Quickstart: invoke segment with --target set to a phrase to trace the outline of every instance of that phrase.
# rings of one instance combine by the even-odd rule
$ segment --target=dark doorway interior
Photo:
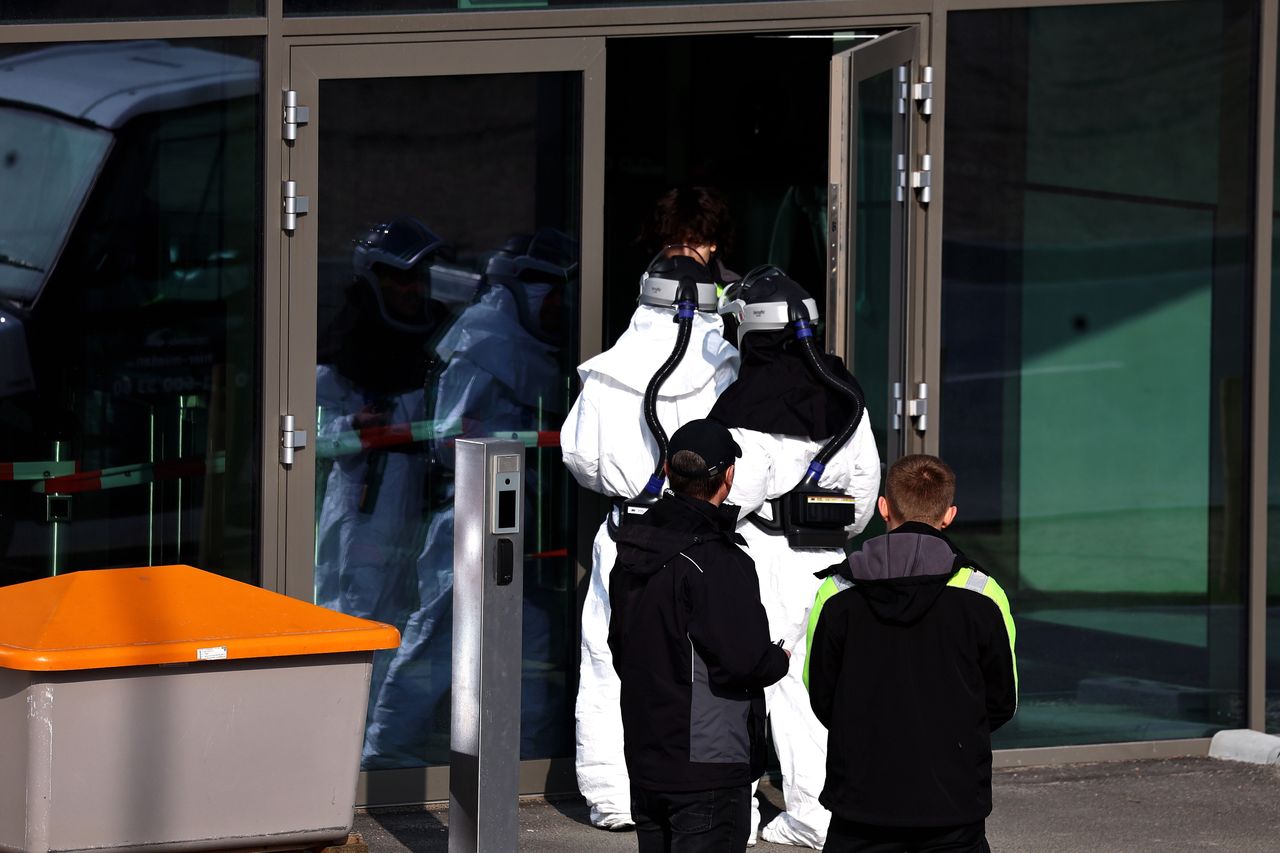
[[[737,237],[723,260],[740,274],[765,261],[780,265],[825,305],[824,242],[827,173],[829,60],[834,51],[853,46],[852,36],[815,33],[618,39],[609,41],[607,70],[604,347],[621,335],[633,310],[638,279],[654,249],[638,243],[638,234],[656,199],[665,189],[682,184],[717,186],[726,195],[733,209]]]

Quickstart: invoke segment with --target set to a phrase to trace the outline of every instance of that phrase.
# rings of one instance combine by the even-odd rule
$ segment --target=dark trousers
[[[749,835],[751,786],[673,793],[647,790],[633,785],[631,789],[631,809],[637,835],[639,853],[744,853]]]
[[[849,821],[833,815],[822,853],[991,853],[985,837],[985,821],[953,827],[885,827]]]

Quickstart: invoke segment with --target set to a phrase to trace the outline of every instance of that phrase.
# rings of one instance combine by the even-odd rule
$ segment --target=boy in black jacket
[[[639,519],[630,519],[618,530],[618,559],[610,575],[611,618],[608,641],[620,679],[625,758],[631,782],[631,805],[640,852],[739,853],[745,850],[750,829],[750,785],[764,770],[764,688],[780,680],[787,671],[789,653],[771,642],[753,562],[739,547],[736,511],[722,505],[733,482],[734,462],[741,452],[725,427],[708,419],[686,423],[670,439],[667,471],[671,490]]]
[[[820,800],[833,814],[825,853],[912,853],[930,851],[988,851],[984,823],[991,810],[991,733],[1013,717],[1017,701],[1014,629],[1005,592],[940,532],[956,518],[954,472],[937,457],[916,455],[901,458],[890,468],[878,507],[891,532],[871,540],[831,570],[812,611],[806,680],[814,713],[828,729],[827,779]]]

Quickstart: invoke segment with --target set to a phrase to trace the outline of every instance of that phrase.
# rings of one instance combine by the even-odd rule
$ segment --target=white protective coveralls
[[[437,344],[436,353],[447,365],[437,378],[433,421],[437,437],[437,459],[447,470],[453,468],[452,438],[491,436],[501,432],[536,430],[539,410],[564,411],[555,394],[562,381],[554,346],[537,339],[521,325],[512,293],[506,287],[492,286],[473,304],[466,308]],[[427,760],[431,733],[439,726],[440,702],[451,688],[453,556],[453,507],[450,501],[432,513],[416,565],[418,607],[409,615],[401,641],[371,715],[362,761],[365,769],[419,766]],[[527,678],[522,680],[522,752],[544,724],[549,711],[546,686]],[[522,614],[524,657],[548,651],[548,615],[530,612],[528,596]],[[537,316],[548,285],[525,284],[532,316]],[[536,500],[536,490],[526,486],[526,500]]]
[[[335,457],[325,479],[323,497],[318,516],[315,564],[315,603],[348,614],[402,627],[414,604],[413,585],[415,557],[419,546],[422,503],[422,484],[427,462],[420,454],[376,449]],[[369,395],[330,364],[317,366],[318,445],[333,437],[353,433],[355,416],[370,403]],[[421,388],[380,398],[388,425],[405,425],[424,418],[424,394]],[[375,653],[369,701],[375,703],[393,653],[389,650]]]
[[[628,328],[613,347],[579,366],[582,389],[561,430],[564,463],[581,486],[613,497],[630,498],[642,492],[658,462],[658,448],[643,416],[643,397],[650,380],[674,349],[678,331],[674,309],[639,305]],[[630,786],[623,753],[623,733],[620,709],[620,684],[607,643],[610,607],[608,581],[617,553],[605,519],[594,538],[591,577],[583,608],[580,677],[576,707],[576,766],[579,789],[590,806],[593,825],[615,829],[631,823]],[[722,336],[722,320],[716,315],[698,312],[694,318],[687,352],[658,392],[656,414],[668,436],[685,423],[706,416],[718,395],[735,379],[739,360],[736,348]]]
[[[802,678],[808,615],[822,581],[813,575],[846,557],[841,549],[790,549],[784,534],[762,530],[746,517],[757,511],[772,520],[771,507],[764,502],[787,493],[803,479],[810,464],[824,443],[800,437],[766,433],[733,427],[730,431],[742,450],[728,502],[741,508],[738,528],[755,563],[771,632],[792,654],[788,675],[765,691],[772,737],[783,777],[784,811],[761,830],[760,837],[767,842],[823,848],[831,814],[817,801],[825,781],[827,730],[814,716]],[[830,460],[819,480],[820,487],[839,491],[855,497],[856,521],[848,530],[852,536],[864,530],[872,515],[879,489],[881,464],[867,412],[852,437]],[[758,823],[758,804],[753,800],[753,827]]]

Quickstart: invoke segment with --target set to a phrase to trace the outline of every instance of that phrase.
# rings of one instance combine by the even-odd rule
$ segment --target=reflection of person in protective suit
[[[642,413],[643,398],[651,379],[671,354],[678,338],[675,304],[646,304],[643,281],[641,300],[626,330],[614,346],[578,367],[583,387],[562,428],[561,439],[565,463],[580,485],[620,500],[640,495],[658,462],[658,446]],[[591,580],[583,607],[580,678],[576,707],[576,765],[579,790],[588,802],[592,824],[607,830],[632,827],[629,781],[624,760],[619,683],[607,643],[609,615],[608,575],[617,554],[607,518],[593,539]],[[689,264],[715,280],[736,279],[714,256],[729,238],[728,208],[717,192],[704,188],[670,190],[658,203],[651,229],[662,252],[651,269],[662,266],[670,276]],[[732,381],[737,369],[737,350],[721,336],[721,319],[701,305],[694,316],[687,351],[657,392],[656,417],[668,435],[685,423],[705,416],[718,394]]]
[[[430,298],[427,265],[448,247],[417,219],[405,216],[375,227],[354,245],[353,260],[355,279],[346,292],[346,304],[322,338],[317,377],[318,439],[322,441],[358,431],[405,425],[425,417],[423,385],[427,373],[430,341],[444,326],[448,316],[442,304]],[[417,445],[390,444],[336,457],[323,482],[323,500],[318,510],[315,573],[315,602],[342,612],[401,626],[413,605],[413,566],[419,540],[426,461]],[[376,654],[371,700],[376,694],[390,658],[390,651]]]
[[[435,755],[433,723],[449,720],[439,705],[451,686],[453,551],[453,439],[540,429],[542,413],[563,411],[558,387],[561,374],[552,329],[563,288],[576,269],[577,244],[561,233],[547,229],[529,237],[513,238],[489,260],[477,299],[461,313],[434,349],[446,366],[434,384],[432,409],[437,452],[445,483],[433,505],[426,537],[416,563],[418,608],[409,616],[403,636],[372,714],[363,758],[365,768],[419,766],[428,761],[447,759],[447,750]],[[549,700],[536,679],[526,679],[522,708],[522,749],[527,753],[549,713]],[[524,616],[525,655],[548,655],[549,616],[531,605],[527,589]],[[537,488],[529,481],[525,490],[527,501],[537,501]]]
[[[803,340],[812,329],[788,322],[788,307],[805,302],[811,320],[817,321],[816,303],[796,284],[774,267],[750,274],[725,294],[726,308],[748,306],[736,333],[742,361],[738,378],[716,403],[709,416],[727,426],[742,449],[732,500],[742,509],[739,530],[755,563],[771,631],[794,656],[788,676],[765,691],[772,736],[781,767],[786,810],[760,831],[764,841],[822,848],[831,815],[817,802],[824,783],[827,732],[813,714],[802,679],[805,629],[809,610],[821,581],[813,574],[844,558],[841,547],[792,548],[784,531],[767,529],[762,523],[776,522],[781,506],[771,503],[804,482],[835,493],[823,499],[838,504],[844,494],[854,499],[852,522],[842,534],[838,526],[828,534],[841,541],[861,531],[872,517],[879,485],[880,460],[859,389],[845,394],[836,388],[857,389],[857,384],[838,357],[823,353]],[[822,465],[814,460],[839,435],[850,436]],[[780,322],[752,322],[750,317],[766,314],[773,307]],[[818,377],[821,369],[831,382]]]

